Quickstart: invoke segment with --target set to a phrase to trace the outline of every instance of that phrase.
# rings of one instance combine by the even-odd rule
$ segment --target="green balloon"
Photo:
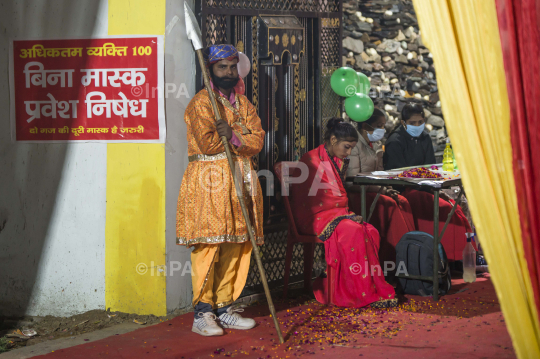
[[[370,91],[371,87],[371,84],[367,76],[364,74],[360,72],[357,72],[357,77],[358,75],[360,86],[359,84],[358,92],[368,95]]]
[[[334,92],[343,97],[350,97],[355,95],[358,90],[359,86],[359,79],[357,73],[352,68],[346,67],[342,67],[336,70],[335,70],[331,77],[331,86]]]
[[[345,110],[348,116],[353,120],[357,122],[361,122],[365,121],[370,118],[374,111],[374,106],[373,102],[370,97],[362,93],[358,93],[353,96],[348,98],[344,102]]]

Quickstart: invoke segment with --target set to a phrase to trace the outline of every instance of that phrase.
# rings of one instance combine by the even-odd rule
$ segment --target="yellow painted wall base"
[[[166,278],[157,269],[165,265],[166,257],[165,228],[165,150],[163,144],[107,144],[107,188],[105,262],[106,307],[114,311],[143,314],[166,315]],[[109,0],[108,31],[109,35],[163,35],[165,31],[165,0]]]

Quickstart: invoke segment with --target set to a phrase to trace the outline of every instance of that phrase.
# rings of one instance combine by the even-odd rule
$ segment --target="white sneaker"
[[[223,328],[238,329],[245,330],[253,328],[256,324],[255,320],[248,318],[244,318],[237,312],[243,312],[245,305],[233,305],[228,308],[226,313],[221,314],[218,318]]]
[[[192,331],[201,335],[206,336],[220,336],[224,334],[223,330],[216,322],[217,317],[214,313],[210,312],[204,313],[198,313],[199,318],[195,319],[193,324]]]

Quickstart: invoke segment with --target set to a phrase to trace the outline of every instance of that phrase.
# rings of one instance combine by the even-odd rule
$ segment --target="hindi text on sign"
[[[21,49],[20,57],[23,58],[46,57],[70,57],[75,56],[82,57],[82,47],[70,48],[44,48],[44,46],[38,44],[29,49]]]
[[[164,60],[162,36],[135,35],[123,37],[112,36],[78,39],[13,40],[10,49],[10,78],[13,84],[10,88],[10,96],[15,104],[11,107],[12,137],[15,141],[46,142],[103,142],[107,141],[122,142],[165,142],[164,100],[161,94],[164,88],[163,79]],[[158,96],[150,94],[150,90],[159,92]]]
[[[87,94],[85,102],[87,105],[87,118],[92,118],[93,115],[100,116],[105,112],[107,118],[111,118],[111,110],[116,115],[122,116],[127,119],[128,115],[128,104],[129,106],[129,113],[133,116],[140,116],[146,119],[146,104],[149,100],[148,99],[132,100],[128,100],[126,96],[121,92],[117,94],[123,99],[119,100],[116,99],[108,100],[103,92],[94,91]],[[139,111],[139,103],[141,107]]]
[[[74,119],[77,118],[77,108],[78,100],[64,101],[57,101],[52,94],[48,93],[46,97],[49,97],[50,101],[24,101],[26,108],[26,113],[31,117],[27,119],[28,124],[36,118],[40,119],[42,114],[44,117],[48,117],[57,118],[57,113],[62,118],[68,119],[70,118]],[[71,108],[72,112],[71,117],[67,113],[70,109]],[[31,107],[34,106],[34,109]]]
[[[145,68],[111,68],[107,69],[81,69],[81,72],[85,73],[80,82],[85,86],[89,86],[94,80],[94,86],[98,87],[102,86],[106,87],[107,83],[113,87],[120,87],[120,83],[115,82],[121,79],[124,85],[139,86],[145,83],[145,76],[143,72],[148,70]],[[108,76],[108,72],[113,72],[115,75]],[[120,78],[120,72],[124,72],[122,76]],[[101,75],[101,86],[100,83],[100,73]]]
[[[106,43],[101,47],[88,47],[87,50],[87,55],[92,56],[126,56],[127,54],[127,46],[121,47],[117,47],[112,43]]]
[[[30,88],[30,82],[32,85],[39,86],[45,88],[47,84],[52,85],[56,85],[60,79],[60,86],[65,88],[66,84],[66,75],[67,77],[67,83],[68,87],[73,87],[72,78],[73,72],[76,70],[70,69],[44,70],[43,64],[39,62],[30,62],[25,65],[24,73],[25,75],[26,88]],[[37,67],[37,69],[32,69],[33,67]]]

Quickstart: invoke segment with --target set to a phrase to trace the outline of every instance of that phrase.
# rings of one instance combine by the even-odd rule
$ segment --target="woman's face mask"
[[[376,142],[381,140],[384,136],[386,132],[386,130],[385,129],[377,128],[372,132],[374,133],[367,133],[368,138],[370,142]]]
[[[376,142],[381,140],[384,136],[386,132],[387,131],[383,128],[386,122],[386,118],[382,117],[381,117],[372,125],[366,123],[363,125],[368,127],[364,127],[364,130],[366,130],[367,136],[370,142]],[[372,130],[372,133],[367,132]]]
[[[419,137],[423,132],[425,127],[425,123],[419,126],[406,125],[406,131],[413,137]]]

